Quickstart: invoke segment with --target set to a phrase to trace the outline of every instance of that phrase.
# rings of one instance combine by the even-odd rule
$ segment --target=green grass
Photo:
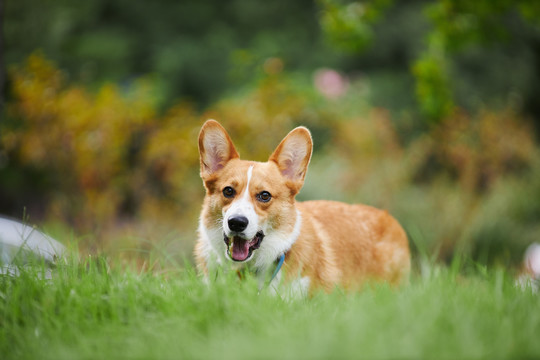
[[[41,279],[39,267],[22,272],[19,277],[0,276],[0,354],[3,359],[118,359],[127,358],[154,359],[213,358],[247,359],[260,358],[333,358],[428,358],[432,359],[481,358],[540,358],[540,299],[538,295],[515,288],[513,277],[503,270],[475,271],[467,275],[460,275],[450,269],[433,266],[424,267],[423,275],[414,275],[411,284],[397,290],[378,284],[356,293],[336,291],[331,294],[317,294],[313,298],[286,302],[257,291],[255,280],[250,278],[241,282],[233,276],[222,275],[212,286],[203,285],[191,269],[180,269],[164,274],[115,269],[110,270],[103,260],[93,259],[81,264],[62,265],[55,270],[52,279]]]

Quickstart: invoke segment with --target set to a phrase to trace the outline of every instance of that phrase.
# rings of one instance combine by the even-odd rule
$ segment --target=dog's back
[[[406,281],[410,270],[410,256],[406,234],[397,221],[385,211],[364,205],[353,205],[332,201],[309,201],[296,203],[302,217],[302,228],[299,237],[286,256],[286,276],[293,277],[302,274],[309,277],[315,288],[319,285],[328,290],[338,284],[347,288],[356,287],[367,280],[383,280],[396,284]]]

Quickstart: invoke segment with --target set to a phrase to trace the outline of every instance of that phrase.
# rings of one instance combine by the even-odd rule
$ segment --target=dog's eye
[[[258,201],[263,202],[268,202],[271,200],[272,196],[268,191],[263,191],[256,196],[256,197]]]
[[[223,189],[223,195],[227,198],[231,198],[235,196],[236,192],[232,187],[228,186]]]

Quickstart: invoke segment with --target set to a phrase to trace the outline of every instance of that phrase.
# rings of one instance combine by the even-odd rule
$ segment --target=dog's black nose
[[[244,231],[247,227],[249,222],[247,218],[243,216],[236,216],[228,219],[228,225],[230,230],[236,232],[240,232]]]

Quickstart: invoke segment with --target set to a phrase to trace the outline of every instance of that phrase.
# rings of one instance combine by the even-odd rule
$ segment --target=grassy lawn
[[[140,358],[144,359],[221,358],[239,359],[268,358],[369,358],[428,358],[433,359],[488,358],[540,358],[540,297],[530,291],[523,291],[514,287],[514,278],[502,270],[474,271],[462,276],[446,268],[431,266],[413,277],[409,286],[394,290],[383,285],[375,285],[359,293],[344,293],[338,290],[330,294],[317,294],[313,298],[286,302],[257,291],[255,280],[249,278],[241,283],[236,277],[223,275],[210,287],[203,285],[191,269],[180,269],[163,274],[125,270],[109,270],[102,260],[94,259],[81,264],[63,265],[56,269],[51,280],[39,280],[39,268],[23,272],[19,277],[0,276],[0,353],[2,359],[103,359]]]

